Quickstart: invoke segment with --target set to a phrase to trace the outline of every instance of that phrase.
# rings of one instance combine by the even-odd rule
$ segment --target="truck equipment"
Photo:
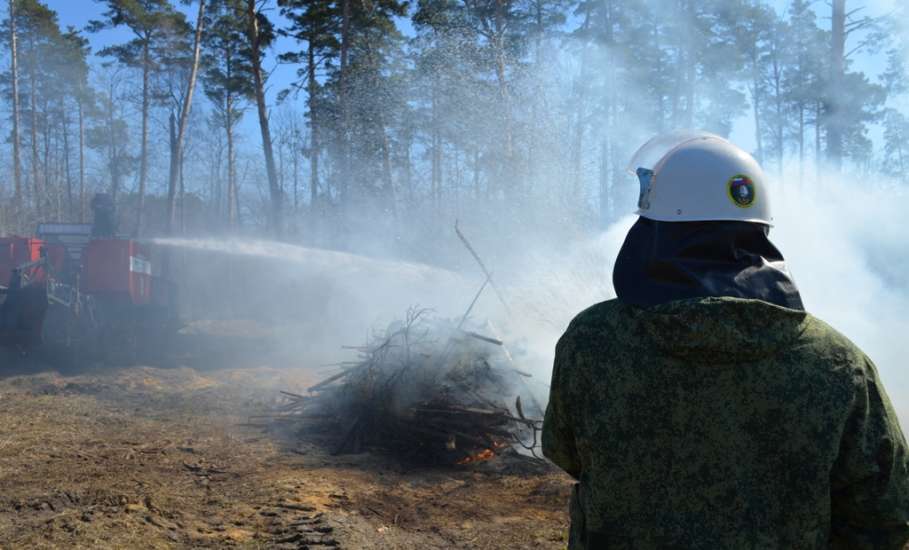
[[[180,325],[177,312],[176,285],[167,279],[160,270],[162,251],[150,244],[116,234],[116,215],[111,197],[99,193],[91,202],[95,220],[93,224],[41,223],[32,237],[13,236],[0,238],[0,346],[25,354],[37,353],[58,361],[119,360],[162,349],[162,340],[176,333]]]

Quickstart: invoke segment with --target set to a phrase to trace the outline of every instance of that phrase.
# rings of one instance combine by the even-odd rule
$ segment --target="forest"
[[[762,0],[226,0],[96,0],[102,16],[80,29],[67,24],[42,0],[9,0],[3,26],[6,61],[0,81],[4,109],[0,188],[0,233],[28,234],[39,221],[90,222],[92,195],[108,192],[117,204],[120,232],[137,237],[235,235],[267,236],[291,242],[348,250],[377,247],[422,260],[432,253],[431,240],[461,218],[503,239],[531,228],[551,237],[595,231],[632,210],[636,188],[624,168],[633,151],[651,135],[681,128],[698,128],[729,136],[739,119],[753,129],[754,154],[781,186],[821,183],[821,170],[847,173],[856,184],[906,185],[909,159],[906,62],[909,44],[902,26],[909,15],[905,6],[875,14],[860,0],[770,2]],[[89,38],[107,29],[123,29],[127,40],[92,51]],[[289,86],[268,81],[276,66],[291,66],[296,74]]]

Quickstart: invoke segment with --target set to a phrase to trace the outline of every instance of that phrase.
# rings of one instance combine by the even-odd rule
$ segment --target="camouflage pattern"
[[[645,309],[628,306],[614,300],[590,307],[576,318],[558,343],[550,396],[543,431],[543,453],[579,481],[572,495],[569,549],[677,548],[706,549],[808,548],[901,549],[909,540],[909,449],[873,364],[857,347],[827,325],[808,314],[759,301],[730,298],[708,298],[673,302]]]

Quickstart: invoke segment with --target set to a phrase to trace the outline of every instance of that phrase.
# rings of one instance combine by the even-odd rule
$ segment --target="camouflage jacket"
[[[792,548],[901,549],[909,540],[909,449],[872,362],[850,341],[811,315],[751,299],[703,298],[670,303],[642,310],[614,300],[598,304],[579,314],[558,343],[542,442],[544,454],[579,481],[572,495],[569,549],[638,548]]]

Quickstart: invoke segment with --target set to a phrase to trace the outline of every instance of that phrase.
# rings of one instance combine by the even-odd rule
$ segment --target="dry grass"
[[[569,481],[553,471],[511,471],[505,462],[451,470],[410,470],[370,455],[333,457],[306,442],[276,440],[240,425],[248,413],[262,410],[276,387],[301,388],[313,382],[310,372],[245,369],[200,372],[190,369],[131,368],[79,375],[33,374],[0,379],[0,542],[1,547],[82,548],[273,548],[324,547],[333,541],[346,548],[562,548],[567,519],[564,509]]]

